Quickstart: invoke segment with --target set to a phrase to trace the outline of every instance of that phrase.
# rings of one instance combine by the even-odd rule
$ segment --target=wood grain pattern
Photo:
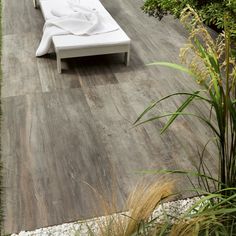
[[[184,74],[164,68],[156,67],[148,67],[144,64],[157,60],[177,62],[179,49],[186,41],[186,34],[179,22],[171,17],[166,17],[160,22],[143,14],[140,9],[142,1],[102,0],[103,4],[126,32],[132,40],[130,67],[124,66],[119,55],[110,55],[64,60],[63,68],[67,68],[62,75],[57,73],[55,55],[48,55],[42,58],[35,58],[35,52],[40,40],[43,21],[40,11],[34,9],[32,1],[22,0],[20,4],[15,0],[3,0],[3,56],[2,60],[3,74],[2,99],[3,107],[2,134],[2,152],[5,173],[4,175],[6,191],[5,198],[5,232],[10,233],[92,217],[96,214],[104,214],[97,193],[102,193],[107,200],[111,201],[113,194],[117,194],[117,210],[122,210],[121,206],[131,189],[145,177],[134,172],[138,170],[151,169],[178,169],[193,170],[199,161],[198,153],[212,135],[202,123],[190,117],[179,118],[167,132],[160,136],[159,132],[165,121],[150,123],[144,126],[132,128],[132,124],[137,117],[152,100],[160,98],[172,92],[191,91],[197,88],[196,84]],[[176,109],[184,98],[177,98],[162,103],[155,112],[162,113]],[[213,144],[208,146],[206,153],[206,162],[214,173],[217,169]],[[198,114],[207,114],[207,108],[201,104],[193,104],[189,110]],[[184,178],[178,179],[177,190],[190,186]]]

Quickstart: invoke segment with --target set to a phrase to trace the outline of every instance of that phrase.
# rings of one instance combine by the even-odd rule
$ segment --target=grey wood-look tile
[[[2,66],[3,74],[2,93],[2,97],[6,97],[22,95],[30,93],[42,92],[39,76],[39,72],[37,66],[37,60],[35,57],[35,50],[37,43],[38,39],[36,35],[32,35],[31,33],[20,34],[12,34],[3,36],[3,45]]]
[[[3,100],[3,106],[4,120],[2,126],[4,137],[2,140],[3,146],[3,160],[5,168],[6,202],[6,216],[5,227],[7,232],[15,232],[25,229],[31,229],[48,225],[56,224],[91,216],[95,214],[94,204],[98,199],[92,188],[102,192],[108,199],[111,190],[112,164],[108,159],[94,123],[93,117],[87,104],[83,94],[79,89],[56,93],[47,93],[7,98]]]

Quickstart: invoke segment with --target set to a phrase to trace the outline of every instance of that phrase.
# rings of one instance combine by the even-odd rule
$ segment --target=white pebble
[[[47,227],[34,230],[36,231],[27,231],[29,232],[22,231],[18,234],[13,234],[10,236],[74,236],[77,231],[79,236],[84,236],[88,235],[89,229],[92,229],[94,233],[99,230],[99,222],[106,220],[108,216],[106,217],[102,217],[84,221],[69,223],[65,223],[60,225]],[[174,219],[179,217],[190,208],[193,206],[196,201],[200,200],[199,196],[194,198],[191,198],[180,200],[165,203],[157,208],[153,213],[152,218],[157,218],[158,222],[164,219],[165,215],[163,212],[163,210],[171,216],[171,222],[174,223]],[[120,214],[115,214],[111,216],[114,217]]]

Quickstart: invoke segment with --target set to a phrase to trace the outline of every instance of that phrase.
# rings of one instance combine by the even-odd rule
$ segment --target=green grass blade
[[[135,127],[152,121],[161,119],[162,118],[171,116],[176,115],[190,116],[194,116],[194,117],[198,118],[203,121],[208,125],[209,125],[215,134],[219,137],[220,137],[220,134],[219,133],[213,125],[206,119],[202,117],[192,113],[188,113],[178,112],[179,113],[174,112],[172,113],[164,114],[159,116],[155,116],[139,123],[135,124]]]
[[[208,62],[215,71],[219,71],[219,68],[217,68],[217,64],[215,63],[215,59],[213,59],[211,55],[210,55],[196,37],[194,40],[194,42],[202,58],[207,60]],[[216,95],[217,101],[221,100],[220,99],[220,93],[218,81],[213,72],[211,71],[208,72],[211,74],[211,77],[213,84]]]
[[[186,73],[192,76],[194,76],[194,74],[190,71],[192,70],[190,70],[184,66],[179,64],[167,62],[155,62],[147,64],[147,66],[159,65],[167,67],[181,71]]]
[[[203,91],[201,90],[202,91],[198,91],[198,93],[194,92],[196,93],[189,93],[185,92],[181,93],[174,93],[164,97],[163,98],[153,102],[140,114],[133,124],[134,125],[138,123],[142,118],[142,117],[155,107],[156,105],[165,100],[175,96],[183,96],[181,95],[193,96],[209,103],[212,104],[212,101],[204,97],[199,95],[199,93]]]
[[[196,91],[196,92],[184,101],[184,103],[176,110],[175,114],[173,114],[164,127],[161,131],[161,134],[170,126],[179,115],[178,113],[180,113],[192,102],[195,97],[195,95],[199,94],[199,91]]]

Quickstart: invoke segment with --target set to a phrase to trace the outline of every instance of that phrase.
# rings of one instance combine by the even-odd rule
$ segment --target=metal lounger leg
[[[34,8],[37,8],[37,0],[33,0]]]
[[[129,49],[126,53],[125,51],[125,62],[126,66],[129,66],[130,58],[130,51]]]
[[[57,54],[57,69],[58,73],[62,73],[61,59]]]

